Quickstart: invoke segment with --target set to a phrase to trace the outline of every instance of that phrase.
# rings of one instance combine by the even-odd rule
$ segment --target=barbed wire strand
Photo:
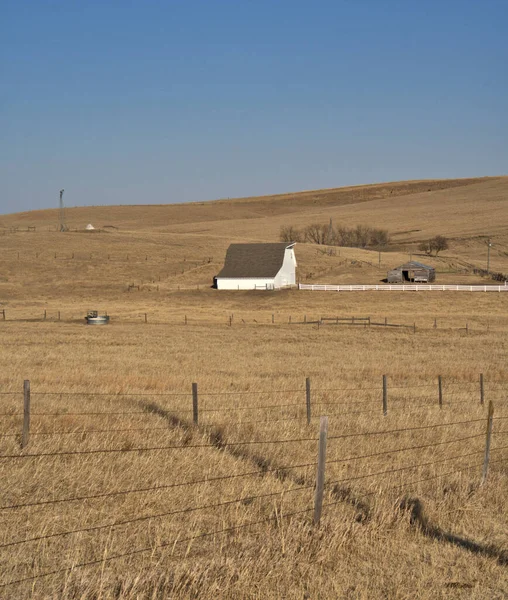
[[[114,491],[88,495],[26,503],[0,506],[0,510],[7,510],[50,505],[63,503],[80,501],[138,493],[145,493],[180,487],[211,483],[215,482],[261,475],[294,469],[313,467],[317,465],[317,462],[285,466],[274,468],[270,468],[230,475],[212,477],[196,480],[186,481],[169,484],[161,484],[150,487]]]
[[[110,529],[154,519],[158,519],[203,510],[213,509],[240,503],[253,501],[258,499],[272,497],[285,494],[314,488],[314,484],[256,495],[248,496],[236,499],[213,504],[203,505],[195,507],[188,507],[176,510],[142,516],[106,524],[80,528],[57,533],[43,535],[1,544],[0,548],[4,548],[48,539],[52,539],[80,533],[96,532],[105,529]]]
[[[296,468],[301,468],[314,466],[318,463],[315,462],[298,465],[293,465],[249,472],[240,474],[223,476],[186,482],[179,482],[171,484],[166,484],[158,485],[146,488],[140,488],[82,496],[13,505],[0,506],[0,510],[5,510],[39,506],[93,499],[136,493],[143,493],[185,486],[244,477],[286,470]],[[447,445],[481,437],[485,434],[478,434],[429,444],[393,449],[359,456],[351,456],[346,458],[326,461],[330,464],[343,463],[358,460],[403,452],[429,448],[441,445]]]
[[[222,449],[228,446],[256,445],[263,444],[296,443],[308,441],[316,442],[318,438],[306,438],[270,440],[230,441],[223,441],[219,443],[215,443],[188,445],[173,445],[163,446],[143,447],[123,449],[122,448],[112,449],[79,450],[75,451],[48,452],[14,455],[0,455],[0,459],[18,459],[44,457],[84,455],[115,453],[127,453],[149,451],[158,451],[179,449],[213,448],[218,449]]]
[[[461,438],[457,438],[452,440],[447,440],[430,444],[399,448],[358,456],[351,456],[343,459],[327,460],[327,464],[340,463],[387,455],[416,450],[436,447],[437,446],[451,444],[480,437],[484,437],[484,433],[474,435]]]
[[[453,475],[476,468],[480,468],[484,463],[476,463],[476,464],[467,466],[462,468],[428,477],[404,483],[386,487],[380,490],[376,490],[360,494],[356,497],[362,498],[397,489],[402,488],[421,483]],[[341,500],[323,505],[323,509],[326,506],[333,506],[341,502]],[[500,462],[498,461],[490,461],[493,462]]]
[[[440,463],[476,455],[485,452],[482,450],[457,456],[449,457],[424,463],[415,464],[394,469],[391,469],[379,472],[366,474],[328,482],[328,486],[346,482],[384,475],[419,468],[426,466],[432,466]]]
[[[188,542],[198,539],[229,533],[269,522],[273,522],[274,518],[270,517],[261,520],[253,521],[244,524],[203,533],[185,538],[175,540],[171,542],[164,542],[155,546],[146,547],[115,555],[107,556],[96,560],[75,564],[69,567],[48,572],[0,584],[0,588],[35,580],[46,577],[59,574],[66,573],[72,570],[96,565],[147,552],[153,552],[153,550]],[[286,518],[310,512],[315,508],[308,508],[281,515],[278,518]]]
[[[476,423],[485,421],[484,417],[480,419],[474,419],[463,421],[458,421],[447,423],[440,423],[413,427],[401,428],[377,431],[371,431],[355,433],[343,434],[332,436],[328,436],[327,440],[334,439],[345,439],[353,437],[384,435],[394,433],[399,433],[411,431],[416,431],[437,428]]]
[[[476,423],[485,421],[485,418],[463,421],[459,421],[447,423],[440,423],[408,428],[400,428],[381,431],[370,431],[332,436],[328,436],[328,440],[335,439],[345,439],[354,437],[383,435],[428,429]],[[135,431],[142,431],[146,432],[153,431],[172,430],[172,427],[154,427],[110,429],[94,430],[59,431],[45,432],[31,432],[30,435],[77,435],[124,432]],[[261,420],[236,421],[226,423],[230,425],[259,424],[268,424],[277,423],[283,421],[289,421],[302,420],[307,417],[291,417],[279,419]],[[15,437],[21,435],[16,433],[0,434],[0,437]],[[189,447],[211,447],[212,445],[206,445],[186,446]],[[495,416],[493,420],[502,420],[508,417],[499,417]],[[235,442],[229,442],[228,445],[235,445]],[[304,438],[304,441],[313,439],[315,438]],[[315,416],[311,419],[317,419],[321,417]],[[260,442],[248,442],[251,443],[262,443]],[[3,457],[10,457],[8,455]]]
[[[272,516],[261,520],[253,521],[240,525],[204,533],[192,536],[171,542],[164,542],[156,546],[151,546],[129,551],[129,552],[105,557],[96,560],[79,563],[69,567],[39,574],[0,584],[0,588],[3,588],[43,578],[68,572],[75,569],[88,567],[146,552],[178,544],[192,541],[196,539],[204,538],[249,528],[249,527],[274,521]],[[408,486],[438,478],[451,475],[481,466],[481,464],[468,466],[445,474],[441,474],[427,478],[405,483],[397,486],[391,486],[388,490]],[[313,507],[279,515],[279,518],[289,518],[293,516],[309,513],[315,509]],[[324,504],[323,508],[338,505],[342,500],[337,501]],[[375,491],[364,494],[363,496],[372,495],[379,492]],[[491,461],[492,463],[501,461]]]

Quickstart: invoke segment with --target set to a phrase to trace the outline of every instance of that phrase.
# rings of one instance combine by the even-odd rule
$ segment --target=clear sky
[[[64,188],[67,205],[166,203],[263,194],[391,180],[507,174],[508,166],[508,0],[208,0],[204,1],[106,0],[0,0],[0,213],[57,206],[59,189]]]

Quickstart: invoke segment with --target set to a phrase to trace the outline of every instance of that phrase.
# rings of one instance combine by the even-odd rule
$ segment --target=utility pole
[[[327,234],[327,244],[330,245],[332,244],[333,238],[333,226],[332,219],[330,216],[329,226]]]
[[[487,255],[487,274],[490,274],[490,249],[492,245],[490,239],[491,238],[488,238],[487,245],[488,252]]]
[[[65,214],[63,201],[63,197],[64,189],[61,189],[60,192],[59,213],[60,222],[60,226],[59,230],[62,232],[68,231],[68,228],[65,222]]]

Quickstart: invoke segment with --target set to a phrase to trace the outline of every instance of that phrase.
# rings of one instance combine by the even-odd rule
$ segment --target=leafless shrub
[[[286,226],[281,226],[280,231],[280,241],[285,242],[300,242],[304,241],[304,237],[302,231],[291,225]]]
[[[419,244],[418,249],[423,252],[430,256],[434,251],[436,256],[437,256],[440,251],[447,250],[449,247],[448,240],[443,236],[438,235],[431,239],[423,242]]]
[[[342,226],[334,227],[330,224],[325,224],[313,223],[300,230],[291,225],[282,226],[280,230],[280,240],[284,242],[296,241],[297,242],[305,242],[320,245],[366,248],[371,247],[379,248],[387,246],[390,240],[388,231],[363,225],[358,225],[354,228],[350,228]]]

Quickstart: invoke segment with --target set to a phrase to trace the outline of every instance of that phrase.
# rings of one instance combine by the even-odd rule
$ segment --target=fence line
[[[213,536],[243,529],[257,525],[273,521],[273,518],[271,518],[254,521],[237,526],[222,529],[204,533],[175,541],[171,543],[165,542],[156,546],[156,548],[169,547],[167,546],[191,541],[195,539]],[[116,560],[120,558],[154,550],[153,546],[137,549],[130,552],[73,565],[73,569],[102,564],[107,561]],[[67,573],[71,568],[65,568],[27,577],[1,584],[0,587],[4,588],[9,586],[46,577],[53,575]],[[440,474],[432,477],[409,482],[396,486],[387,489],[398,489],[433,479],[454,474],[477,467],[477,465],[471,465],[455,471],[444,474]],[[309,509],[311,508],[282,514],[279,518],[287,518],[307,513],[314,509]],[[336,506],[340,501],[328,503],[324,507]],[[377,492],[370,492],[361,496],[364,497]]]
[[[205,478],[197,480],[183,481],[170,484],[161,484],[149,487],[115,491],[89,495],[25,503],[2,506],[0,506],[0,510],[10,510],[73,502],[132,494],[154,492],[167,489],[198,485],[203,483],[207,484],[222,481],[251,477],[295,469],[305,468],[309,467],[316,466],[317,462],[283,466],[282,467],[259,469],[258,470],[229,475]]]
[[[193,413],[193,421],[197,423],[199,413],[229,414],[247,411],[263,411],[267,413],[265,419],[243,420],[236,422],[240,424],[287,420],[301,420],[306,416],[310,424],[312,408],[342,406],[347,410],[329,413],[329,416],[342,416],[362,414],[376,414],[382,409],[384,415],[394,411],[403,411],[410,414],[414,408],[418,410],[451,405],[468,404],[474,400],[457,400],[451,399],[462,393],[457,390],[449,391],[447,387],[478,385],[478,406],[484,406],[485,394],[503,392],[504,388],[485,386],[485,377],[481,373],[478,382],[443,381],[440,375],[434,384],[388,385],[387,375],[382,376],[382,386],[378,387],[312,388],[310,378],[306,378],[305,385],[299,388],[268,390],[210,391],[203,394],[199,393],[197,384],[193,382],[191,391],[187,392],[147,393],[149,392],[109,393],[99,392],[97,397],[106,398],[124,397],[128,398],[145,397],[193,397],[187,408],[181,406],[163,407],[173,413],[188,414]],[[102,410],[98,411],[31,411],[30,398],[64,396],[94,398],[93,392],[66,391],[62,390],[56,392],[31,390],[28,380],[23,387],[24,408],[23,412],[15,410],[0,413],[2,417],[17,418],[23,415],[23,446],[27,445],[30,428],[30,417],[39,418],[51,417],[58,418],[87,416],[104,418],[108,417],[128,417],[158,412],[148,405],[143,410],[113,411]],[[209,406],[206,402],[204,407],[199,405],[198,398],[240,397],[251,394],[272,395],[301,394],[301,402],[266,404],[254,406]],[[321,399],[319,395],[337,392],[362,393],[382,392],[378,398],[370,398],[359,401],[350,399],[337,401]],[[437,399],[433,400],[433,395],[413,397],[388,396],[388,392],[406,390],[410,392],[413,388],[435,390]],[[286,415],[286,419],[275,419],[268,411],[289,409],[303,409],[292,416]],[[90,433],[115,432],[113,428],[101,429],[89,429]],[[374,407],[366,409],[354,410],[361,405],[373,405],[379,401],[379,410]],[[77,435],[88,430],[62,431],[62,435]],[[35,435],[57,435],[58,431],[48,432],[33,431]],[[0,432],[0,437],[8,437],[17,435],[11,431]],[[117,428],[119,432],[136,428]],[[18,394],[10,391],[3,393]]]
[[[82,533],[107,529],[111,529],[127,525],[132,523],[136,523],[154,519],[157,519],[214,508],[218,508],[240,503],[249,502],[258,499],[272,497],[313,488],[315,484],[291,488],[257,495],[246,496],[217,503],[192,507],[187,507],[162,513],[151,514],[106,524],[74,529],[62,532],[29,538],[0,545],[1,548],[49,539]]]
[[[482,292],[508,292],[508,285],[506,281],[504,285],[450,285],[428,284],[389,284],[367,285],[342,285],[320,284],[298,284],[298,290],[323,291],[423,291],[459,291]]]
[[[83,450],[75,451],[51,452],[41,453],[0,455],[0,459],[22,459],[46,457],[84,455],[118,453],[128,453],[148,451],[181,450],[204,448],[217,448],[219,444],[211,443],[210,444],[178,445],[158,446],[146,447],[128,448]],[[300,438],[298,439],[266,440],[238,441],[223,441],[220,447],[254,445],[267,444],[300,443],[306,441],[316,441],[316,438]]]
[[[437,318],[433,319],[433,325],[423,326],[415,322],[408,324],[389,322],[387,317],[380,321],[370,316],[366,317],[349,316],[345,317],[335,316],[323,316],[308,318],[306,314],[301,317],[296,317],[291,314],[285,316],[280,314],[276,318],[275,314],[245,318],[235,317],[231,314],[223,318],[214,319],[194,317],[194,315],[182,315],[171,320],[163,320],[163,317],[156,317],[144,311],[131,315],[115,315],[105,311],[110,318],[110,323],[152,326],[215,326],[219,327],[259,326],[275,325],[279,327],[286,326],[290,327],[304,325],[317,326],[318,331],[324,325],[340,325],[367,328],[398,328],[405,329],[414,333],[418,330],[463,331],[467,333],[471,332],[490,331],[490,323],[483,329],[472,329],[467,322],[464,327],[445,326],[438,327]],[[65,316],[64,311],[55,309],[45,309],[29,316],[25,313],[12,317],[12,309],[0,309],[0,323],[26,322],[69,323],[80,323],[85,324],[85,311],[79,314],[74,312]],[[307,287],[318,289],[344,287],[350,288],[355,286],[321,286],[316,285]],[[497,289],[492,291],[508,291],[508,282],[503,286],[490,286]],[[487,286],[479,286],[482,291],[490,291]],[[469,289],[475,286],[462,286]],[[370,286],[356,286],[362,288],[366,288]],[[449,286],[455,288],[461,286]]]
[[[249,522],[241,525],[230,527],[203,533],[185,538],[175,540],[171,542],[164,542],[156,545],[133,550],[128,552],[115,555],[105,556],[100,559],[74,564],[70,567],[59,569],[53,571],[8,582],[4,584],[0,584],[0,588],[22,583],[54,575],[66,573],[71,570],[92,566],[147,552],[152,552],[156,549],[160,549],[178,544],[190,542],[194,540],[219,535],[252,527],[256,525],[273,522],[274,518],[271,517]],[[304,509],[279,515],[279,519],[288,518],[307,513],[314,509]]]
[[[441,463],[477,455],[479,454],[483,454],[483,450],[467,453],[461,455],[449,457],[433,461],[406,466],[374,473],[363,474],[334,481],[328,482],[329,486],[368,478],[383,475],[387,475],[393,473],[397,473],[427,466],[433,466]]]
[[[323,510],[342,501],[323,503],[323,494],[325,490],[337,495],[337,485],[389,476],[427,467],[434,467],[450,461],[457,461],[484,454],[481,483],[486,482],[489,464],[500,463],[504,458],[489,459],[491,454],[508,450],[508,445],[491,448],[492,438],[498,434],[493,431],[493,421],[508,419],[508,415],[494,416],[494,409],[491,400],[487,417],[407,427],[328,435],[327,417],[322,417],[317,460],[281,467],[273,466],[262,458],[263,468],[245,472],[115,491],[106,491],[93,494],[28,502],[21,502],[0,506],[0,510],[7,511],[99,499],[131,494],[148,493],[168,489],[279,473],[283,474],[295,469],[317,467],[316,480],[311,482],[306,478],[293,479],[293,486],[285,486],[277,491],[248,495],[195,506],[187,506],[167,511],[118,520],[105,524],[98,524],[75,528],[64,531],[34,535],[0,544],[0,548],[6,548],[83,533],[91,533],[119,528],[137,523],[200,511],[216,511],[222,508],[315,489],[314,506],[284,514],[277,515],[277,519],[314,512],[314,525],[319,525]],[[412,464],[348,476],[330,481],[326,480],[326,466],[332,464],[347,464],[362,460],[450,445],[484,437],[483,432],[424,444],[415,444],[359,455],[352,455],[326,461],[326,444],[338,440],[376,436],[387,436],[397,433],[413,432],[458,426],[466,426],[488,422],[487,439],[483,449]],[[167,450],[205,448],[223,450],[230,446],[275,445],[318,441],[316,436],[309,437],[230,441],[221,438],[213,443],[193,444],[175,444],[134,448],[101,449],[13,454],[0,455],[0,459],[8,461],[35,458]],[[149,551],[147,547],[133,550],[14,580],[0,584],[1,588],[67,572],[71,569],[88,567]],[[242,524],[149,546],[150,552],[159,547],[174,546],[185,541],[216,535],[274,521],[273,517]],[[448,473],[443,473],[364,493],[360,491],[359,497],[365,497],[468,471],[479,466],[475,464],[463,466]],[[289,404],[261,406],[262,409],[299,406],[302,410],[302,421],[305,417],[305,408],[310,406],[313,391],[307,378],[305,387],[297,391],[302,392],[302,403],[297,405]],[[388,402],[386,375],[383,388],[363,391],[385,392],[379,398],[379,414],[382,409],[394,410]],[[194,384],[192,398],[194,416],[197,416],[198,385]],[[145,410],[140,413],[129,411],[123,414],[157,415],[156,411]],[[42,413],[32,413],[32,417],[54,414],[62,416],[69,413]],[[40,434],[66,435],[71,432],[40,432]],[[193,419],[195,431],[199,431],[197,419]],[[76,415],[94,415],[98,413],[83,412]],[[475,405],[483,408],[479,397]],[[441,405],[437,400],[432,406],[437,408]],[[213,439],[213,430],[208,433],[209,439]],[[280,482],[286,479],[285,475],[279,477]],[[320,402],[313,402],[314,409]],[[34,391],[32,399],[38,397]],[[20,412],[16,416],[27,415]],[[125,428],[129,431],[138,428]],[[106,429],[97,432],[110,432]],[[25,383],[25,390],[30,388]]]

